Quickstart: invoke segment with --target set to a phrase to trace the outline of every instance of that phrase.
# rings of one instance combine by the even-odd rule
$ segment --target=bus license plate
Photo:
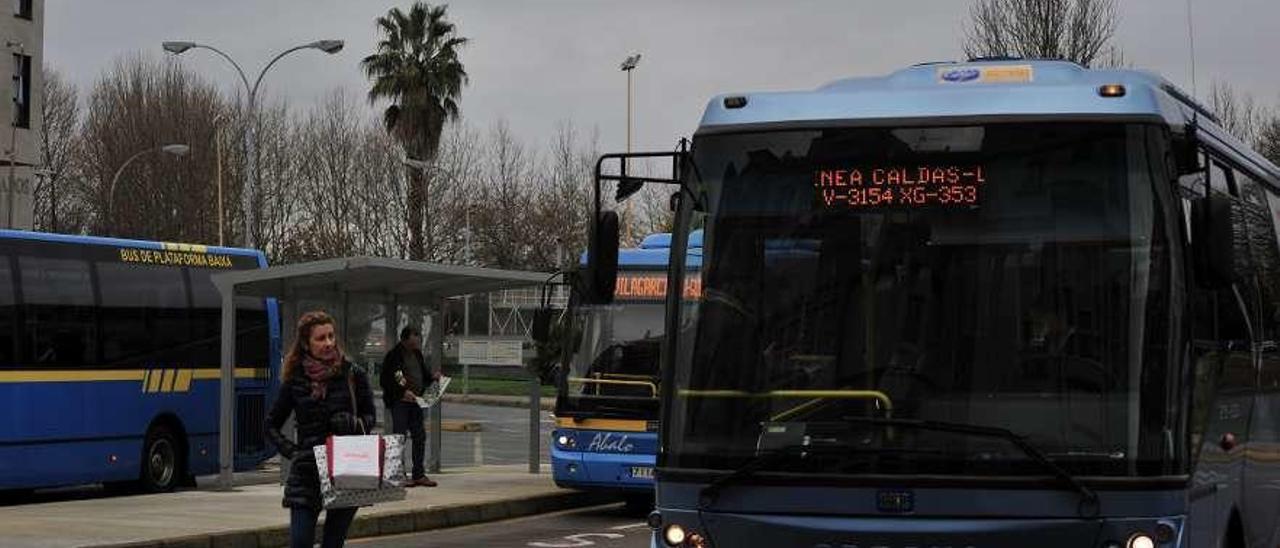
[[[653,479],[653,467],[630,467],[631,477],[636,478]]]

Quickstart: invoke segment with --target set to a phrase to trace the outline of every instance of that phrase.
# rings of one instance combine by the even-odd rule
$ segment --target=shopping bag
[[[381,478],[376,488],[366,489],[339,488],[334,484],[329,463],[329,451],[327,445],[318,445],[313,449],[319,474],[321,496],[324,508],[345,508],[367,506],[379,503],[396,501],[405,499],[407,479],[403,462],[404,435],[381,435]]]
[[[331,436],[325,441],[330,475],[335,486],[340,489],[375,489],[381,485],[384,445],[380,435],[360,435],[356,436]]]

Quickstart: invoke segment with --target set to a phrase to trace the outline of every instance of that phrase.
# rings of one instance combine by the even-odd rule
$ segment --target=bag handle
[[[363,423],[360,419],[357,407],[354,380],[354,373],[352,368],[348,368],[347,375],[347,383],[349,391],[353,420],[356,420],[359,425],[362,432],[367,435],[367,432]]]

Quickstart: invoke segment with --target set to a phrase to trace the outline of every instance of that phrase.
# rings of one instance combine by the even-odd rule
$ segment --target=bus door
[[[1256,310],[1253,315],[1256,335],[1257,371],[1245,464],[1242,499],[1244,532],[1248,546],[1277,546],[1277,526],[1275,517],[1280,510],[1280,249],[1274,216],[1280,213],[1280,196],[1267,189],[1241,171],[1235,171],[1234,177],[1242,196],[1241,204],[1247,224],[1252,261],[1253,287],[1256,291]]]
[[[1209,189],[1200,190],[1233,197],[1233,242],[1223,242],[1235,247],[1233,284],[1215,289],[1194,288],[1192,295],[1192,356],[1193,382],[1191,422],[1191,444],[1195,465],[1189,493],[1190,515],[1188,523],[1190,546],[1216,546],[1220,543],[1239,501],[1245,472],[1244,462],[1257,379],[1257,354],[1255,350],[1257,315],[1257,292],[1252,273],[1242,201],[1230,175],[1220,163],[1211,161],[1208,171]]]

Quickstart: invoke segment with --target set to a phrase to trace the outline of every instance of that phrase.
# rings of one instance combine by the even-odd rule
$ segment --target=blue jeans
[[[393,434],[407,434],[413,443],[412,452],[412,479],[418,479],[425,477],[424,459],[425,449],[425,439],[424,414],[423,409],[416,403],[397,401],[391,409]]]
[[[290,548],[312,548],[314,544],[315,529],[318,521],[320,511],[304,507],[291,507],[290,522]],[[321,548],[342,548],[345,542],[348,530],[355,516],[357,508],[327,509]]]

